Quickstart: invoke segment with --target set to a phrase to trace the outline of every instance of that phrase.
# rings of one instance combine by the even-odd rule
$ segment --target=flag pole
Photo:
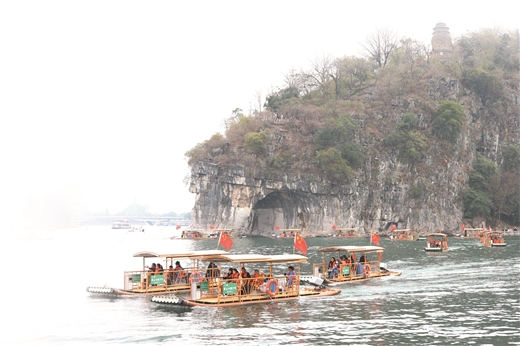
[[[219,232],[219,240],[218,240],[216,249],[217,251],[220,243],[222,232]]]

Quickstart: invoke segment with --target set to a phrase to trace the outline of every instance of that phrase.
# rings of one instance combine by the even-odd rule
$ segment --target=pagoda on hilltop
[[[431,42],[432,48],[431,57],[436,59],[440,61],[448,61],[451,59],[453,52],[453,46],[452,41],[449,30],[445,23],[439,22],[434,28]]]

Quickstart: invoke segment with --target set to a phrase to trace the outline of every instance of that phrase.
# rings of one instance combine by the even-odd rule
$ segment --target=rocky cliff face
[[[277,226],[283,229],[301,228],[303,234],[331,234],[333,224],[339,227],[358,227],[363,231],[386,231],[393,223],[399,228],[415,228],[423,232],[442,230],[447,231],[457,231],[462,223],[463,207],[460,192],[467,186],[468,176],[478,151],[499,164],[501,149],[510,144],[520,145],[520,121],[518,111],[518,90],[511,90],[510,102],[503,105],[499,110],[484,107],[477,96],[462,90],[459,81],[443,78],[430,81],[425,95],[393,98],[387,108],[368,109],[361,114],[352,114],[358,125],[355,140],[365,148],[369,156],[362,168],[356,171],[356,176],[350,183],[340,184],[331,182],[318,175],[310,174],[265,174],[239,164],[225,167],[206,161],[199,161],[191,167],[190,192],[197,194],[192,214],[193,226],[209,229],[209,225],[214,225],[218,228],[231,228],[247,235],[271,235]],[[415,112],[419,119],[419,127],[427,132],[431,123],[426,104],[445,99],[455,100],[462,105],[465,117],[461,138],[456,146],[447,148],[439,142],[431,142],[428,155],[419,167],[400,162],[396,155],[385,149],[382,137],[374,133],[386,134],[388,123],[397,123],[406,112]],[[278,131],[270,131],[274,143],[283,143],[283,123]],[[369,90],[365,95],[365,103],[369,105],[373,96]],[[410,191],[413,187],[420,192],[417,197]]]

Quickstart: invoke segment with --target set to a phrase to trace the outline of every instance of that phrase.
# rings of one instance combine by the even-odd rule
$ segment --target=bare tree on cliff
[[[397,33],[389,29],[385,28],[378,28],[375,33],[369,35],[361,45],[365,52],[365,54],[369,59],[373,60],[377,63],[379,67],[385,67],[389,61],[392,51],[397,48],[399,39]]]

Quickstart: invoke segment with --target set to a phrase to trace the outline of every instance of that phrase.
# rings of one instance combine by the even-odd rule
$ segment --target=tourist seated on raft
[[[155,273],[156,269],[156,265],[157,264],[153,263],[152,264],[149,268],[148,272],[153,273]]]
[[[255,269],[253,275],[250,277],[254,280],[251,281],[252,289],[258,290],[259,286],[264,282],[259,278],[261,277],[258,269]]]
[[[336,257],[331,257],[331,260],[330,260],[328,265],[329,279],[333,279],[339,272],[338,268],[337,267],[337,262],[335,258]]]
[[[359,260],[359,262],[356,271],[356,275],[363,275],[364,273],[364,269],[366,260],[365,255],[362,255]]]
[[[212,278],[212,279],[216,278],[220,276],[220,270],[219,270],[217,265],[213,262],[210,262],[209,266],[208,264],[207,270],[205,276],[207,278]]]
[[[242,266],[240,275],[242,279],[241,282],[242,283],[241,292],[243,294],[249,294],[251,290],[251,276],[244,266],[243,268]]]
[[[236,268],[232,268],[232,274],[231,278],[233,282],[238,283],[238,282],[240,278],[240,274]]]
[[[174,269],[172,265],[170,265],[167,274],[167,283],[168,285],[172,285],[175,281],[174,276]]]
[[[233,269],[231,268],[229,268],[227,273],[223,276],[223,279],[227,280],[231,280],[233,277]]]
[[[346,266],[344,265],[349,265],[350,263],[349,259],[344,255],[343,254],[340,258],[341,262],[340,261],[341,265]]]
[[[165,271],[164,270],[161,264],[159,262],[156,267],[156,273],[160,273]]]

